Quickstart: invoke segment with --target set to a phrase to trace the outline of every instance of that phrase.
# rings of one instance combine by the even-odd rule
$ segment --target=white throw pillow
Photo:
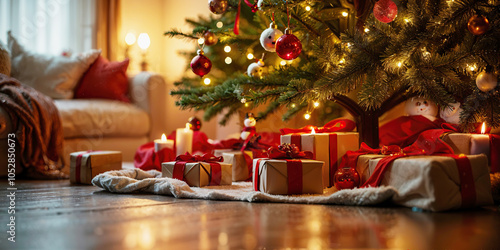
[[[39,54],[27,51],[19,44],[9,30],[8,35],[8,44],[11,54],[12,71],[11,75],[22,83],[30,86],[50,97],[56,99],[70,99],[73,97],[74,89],[77,85],[80,79],[92,63],[97,59],[101,52],[100,50],[92,50],[79,55],[70,57],[60,56],[54,56]]]

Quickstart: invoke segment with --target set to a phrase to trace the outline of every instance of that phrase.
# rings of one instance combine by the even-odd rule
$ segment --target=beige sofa
[[[166,130],[167,117],[166,110],[166,102],[168,97],[167,86],[163,78],[159,75],[148,72],[142,72],[129,78],[130,90],[132,103],[125,103],[117,101],[98,99],[84,99],[54,100],[61,117],[64,134],[64,146],[65,172],[69,172],[69,154],[76,151],[91,150],[117,150],[123,152],[123,161],[133,161],[134,154],[138,146],[161,136]],[[0,172],[3,177],[7,174],[7,158],[7,136],[13,129],[9,119],[3,110],[0,110],[0,163]]]

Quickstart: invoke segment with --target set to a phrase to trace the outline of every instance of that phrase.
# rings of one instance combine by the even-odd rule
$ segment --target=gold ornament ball
[[[215,14],[222,14],[227,11],[228,5],[228,0],[209,0],[208,2],[210,11]]]
[[[467,26],[468,26],[468,30],[474,35],[481,35],[488,31],[490,25],[488,19],[486,19],[486,17],[479,15],[475,15],[469,19]]]
[[[205,43],[205,45],[210,46],[216,44],[218,42],[218,38],[217,37],[213,32],[208,31],[206,32],[205,32],[203,36]]]
[[[496,88],[498,84],[497,80],[497,76],[492,72],[483,71],[477,76],[476,80],[476,84],[479,89],[484,92],[487,92],[492,90]]]

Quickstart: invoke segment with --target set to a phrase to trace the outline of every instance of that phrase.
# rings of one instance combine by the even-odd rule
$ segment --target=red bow
[[[273,146],[268,149],[268,158],[273,159],[295,159],[299,158],[312,159],[313,157],[313,153],[309,151],[300,151],[298,147],[293,144],[289,144],[285,143],[279,146]]]
[[[327,123],[324,127],[308,126],[303,127],[298,129],[286,128],[279,129],[282,135],[300,133],[310,133],[313,129],[317,133],[340,132],[348,132],[353,130],[356,126],[356,125],[353,121],[346,119],[336,119]]]
[[[188,162],[221,162],[223,161],[223,157],[222,156],[218,157],[214,156],[213,154],[207,153],[203,155],[192,155],[188,153],[187,153],[183,155],[178,155],[175,160],[175,161]]]

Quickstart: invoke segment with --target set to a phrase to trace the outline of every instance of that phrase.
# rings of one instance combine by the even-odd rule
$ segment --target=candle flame
[[[167,136],[163,133],[161,137],[161,141],[164,142],[168,141],[167,140],[166,137]]]
[[[311,133],[311,134],[315,134],[316,133],[314,128],[312,128]]]
[[[187,131],[191,129],[191,127],[189,123],[186,123],[185,131]]]
[[[485,134],[486,130],[486,126],[484,121],[482,124],[481,130],[481,134]]]

